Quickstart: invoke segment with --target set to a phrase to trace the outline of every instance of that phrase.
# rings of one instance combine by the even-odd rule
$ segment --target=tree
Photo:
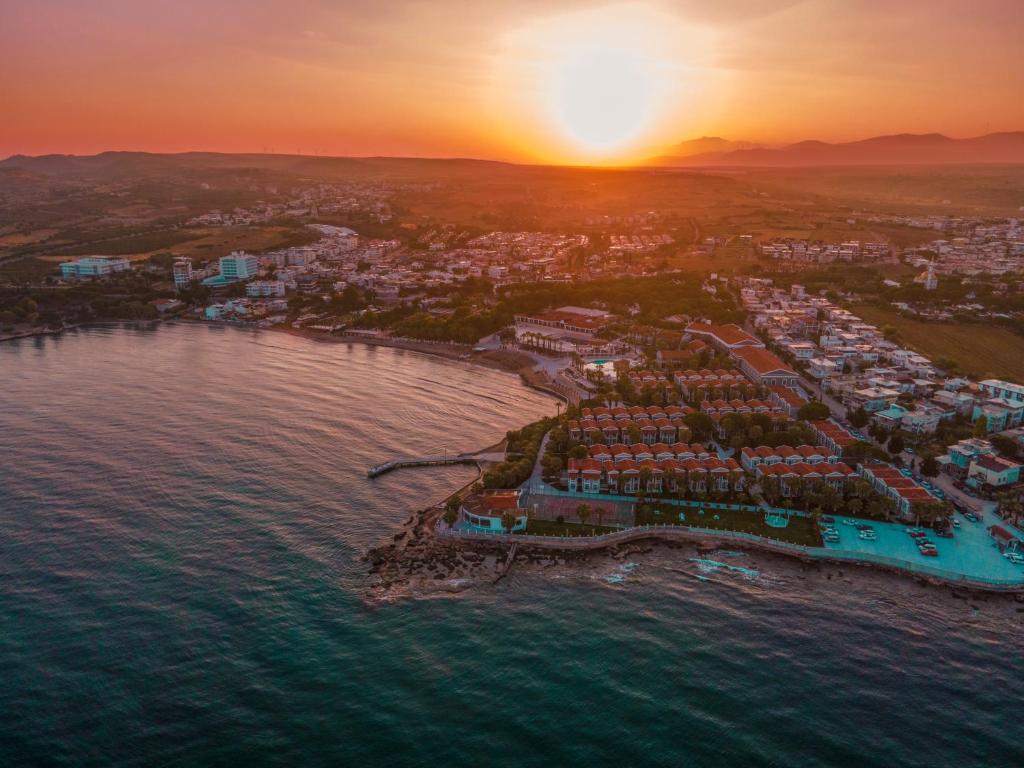
[[[1016,441],[1006,435],[994,434],[989,439],[994,448],[1003,456],[1014,460],[1018,454]]]
[[[578,444],[569,449],[568,456],[574,459],[584,459],[588,457],[589,453],[587,447],[582,444]]]
[[[803,421],[814,421],[823,420],[829,418],[831,414],[830,410],[827,405],[819,401],[811,401],[802,406],[798,411],[797,418]]]
[[[904,439],[897,433],[890,438],[887,446],[890,453],[894,455],[898,455],[902,453],[905,447]]]
[[[457,522],[460,503],[457,497],[453,497],[447,501],[444,515],[444,519],[450,528]]]
[[[516,523],[516,516],[514,512],[510,510],[506,510],[501,517],[501,521],[504,528],[511,534]]]
[[[848,413],[848,420],[853,427],[857,429],[862,429],[869,423],[869,416],[862,406]]]
[[[977,420],[974,422],[973,435],[976,438],[985,438],[988,433],[988,426],[987,419],[983,416],[979,416]]]
[[[576,515],[580,520],[581,524],[585,524],[591,513],[591,509],[589,505],[585,503],[580,503],[576,509]]]
[[[937,477],[939,473],[939,466],[937,461],[934,456],[928,455],[922,461],[920,467],[920,471],[923,476],[931,478]]]
[[[541,461],[542,470],[545,477],[557,477],[561,471],[563,465],[561,459],[556,455],[550,452],[545,454]]]

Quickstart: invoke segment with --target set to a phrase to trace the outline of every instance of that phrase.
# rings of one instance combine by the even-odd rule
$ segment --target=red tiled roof
[[[734,355],[744,361],[756,372],[761,375],[765,375],[777,372],[789,375],[797,375],[777,355],[765,349],[754,347],[744,347],[733,351]]]

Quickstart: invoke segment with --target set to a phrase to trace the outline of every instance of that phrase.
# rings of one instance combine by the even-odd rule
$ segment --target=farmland
[[[852,309],[863,319],[878,326],[891,325],[897,329],[903,342],[911,348],[932,359],[945,358],[956,361],[962,372],[981,378],[993,377],[1019,381],[1024,380],[1024,337],[1002,327],[980,324],[946,323],[919,320],[903,316],[896,312],[868,305],[859,305]]]

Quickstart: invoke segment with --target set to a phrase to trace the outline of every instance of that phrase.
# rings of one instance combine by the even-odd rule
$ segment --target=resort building
[[[777,480],[780,494],[786,498],[798,497],[817,484],[824,483],[841,493],[856,474],[852,468],[842,462],[823,462],[815,463],[800,462],[792,464],[786,463],[764,464],[757,465],[754,471],[762,485],[770,478]]]
[[[234,252],[228,256],[221,257],[219,261],[221,277],[226,281],[237,281],[251,279],[257,275],[258,267],[258,260],[256,256],[240,252]]]
[[[728,352],[745,347],[752,347],[763,348],[764,344],[757,338],[748,333],[736,324],[727,324],[721,325],[697,323],[689,325],[686,329],[686,333],[708,342],[721,350]]]
[[[741,463],[748,472],[755,472],[758,467],[780,464],[791,465],[802,463],[810,464],[831,463],[839,463],[839,457],[819,446],[802,445],[795,448],[788,446],[771,447],[767,446],[760,446],[756,448],[744,447],[740,453]]]
[[[843,456],[846,449],[859,441],[848,430],[831,420],[811,422],[809,425],[814,432],[817,445],[826,447],[837,456]]]
[[[743,346],[733,350],[732,354],[742,372],[752,381],[763,386],[774,387],[780,386],[795,389],[798,383],[798,375],[773,353],[763,348],[750,346]]]
[[[883,462],[868,462],[858,466],[859,474],[872,485],[875,491],[894,500],[898,510],[905,519],[913,519],[915,505],[940,503],[939,499],[912,478],[905,475],[891,465]]]
[[[463,501],[459,511],[460,517],[469,530],[477,532],[507,532],[502,518],[508,513],[516,518],[511,531],[522,531],[526,529],[528,520],[527,511],[520,507],[520,490],[495,490],[473,495]]]
[[[514,316],[514,321],[517,326],[533,326],[589,336],[593,336],[607,325],[609,314],[603,311],[576,307],[563,307],[552,311],[536,314],[523,314]]]
[[[573,492],[624,494],[674,492],[682,490],[699,493],[712,491],[724,493],[742,490],[745,484],[743,469],[733,460],[710,457],[703,460],[692,458],[684,460],[672,459],[657,460],[653,458],[612,460],[600,461],[594,458],[570,459],[565,476],[567,489]]]
[[[85,257],[74,261],[65,262],[60,265],[62,276],[67,279],[94,278],[104,277],[116,273],[130,270],[130,263],[127,258]]]

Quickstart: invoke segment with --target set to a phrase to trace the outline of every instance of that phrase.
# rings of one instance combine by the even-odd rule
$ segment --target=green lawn
[[[792,516],[786,528],[774,528],[765,524],[763,513],[739,510],[706,509],[702,516],[697,509],[662,505],[652,502],[650,512],[637,512],[637,524],[654,524],[679,523],[678,515],[681,510],[685,515],[684,524],[702,528],[737,531],[753,534],[768,538],[808,546],[822,546],[822,539],[811,517]]]
[[[898,329],[902,340],[907,346],[930,358],[946,357],[957,362],[962,371],[978,378],[1000,378],[1016,381],[1024,381],[1024,337],[995,325],[944,323],[906,318],[896,312],[867,305],[857,305],[852,310],[868,322],[879,326],[890,325]]]

